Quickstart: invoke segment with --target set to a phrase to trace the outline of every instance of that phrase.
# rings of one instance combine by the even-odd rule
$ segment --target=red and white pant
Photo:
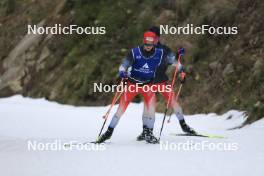
[[[146,91],[141,87],[137,88],[139,89],[134,89],[131,87],[135,87],[135,84],[128,82],[126,92],[125,90],[122,96],[121,96],[119,105],[117,110],[111,121],[110,125],[108,125],[112,128],[116,128],[115,127],[118,123],[119,120],[126,110],[129,104],[134,98],[136,95],[140,94],[143,96],[144,102],[144,110],[143,114],[146,119],[147,123],[149,128],[153,128],[155,119],[156,101],[156,99],[155,92],[150,91]],[[143,85],[146,86],[151,86],[151,84],[147,85]]]
[[[143,96],[144,102],[144,115],[148,117],[153,117],[155,116],[156,100],[155,92],[148,91],[144,91],[143,89],[139,87],[138,91],[134,90],[130,91],[128,88],[127,91],[124,92],[120,99],[120,101],[118,109],[116,113],[116,116],[121,117],[125,111],[129,104],[134,98],[136,95],[140,94]],[[136,85],[128,81],[128,87],[130,86],[134,86]],[[147,86],[151,86],[150,84],[148,85],[144,85]]]
[[[178,119],[179,120],[180,120],[184,119],[183,112],[181,107],[176,99],[176,95],[173,91],[172,93],[169,91],[158,91],[164,98],[166,101],[166,103],[168,103],[170,94],[171,93],[170,105],[169,107],[173,109],[173,111]],[[146,114],[145,111],[147,111],[144,104],[144,109],[142,117],[143,125],[144,126],[148,126],[148,117],[144,114]],[[156,83],[156,85],[163,87],[169,84],[168,82],[164,82],[160,83]],[[156,101],[156,96],[155,99],[154,97],[155,101]],[[161,90],[163,89],[159,89],[157,90]],[[153,117],[155,118],[155,114]],[[155,119],[152,120],[155,121]],[[155,105],[156,107],[156,102]],[[154,103],[153,104],[154,106]]]

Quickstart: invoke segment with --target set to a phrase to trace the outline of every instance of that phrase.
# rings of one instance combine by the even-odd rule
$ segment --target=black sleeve
[[[127,55],[123,60],[121,64],[120,69],[125,69],[125,70],[133,64],[134,59],[133,58],[133,54],[131,49],[130,51]]]
[[[169,65],[174,64],[176,61],[176,56],[174,52],[172,52],[172,51],[168,46],[164,45],[163,46],[164,55],[166,59],[166,63]]]
[[[134,59],[133,54],[131,49],[127,55],[127,57],[126,57],[130,64],[131,64],[131,66],[134,61]]]

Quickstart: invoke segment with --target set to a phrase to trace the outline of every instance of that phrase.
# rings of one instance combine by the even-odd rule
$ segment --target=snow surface
[[[185,117],[188,124],[202,133],[221,135],[227,137],[222,139],[214,138],[206,138],[179,136],[174,136],[170,133],[181,133],[180,127],[174,115],[170,124],[166,123],[164,128],[161,143],[173,144],[192,142],[187,147],[198,143],[207,142],[214,144],[223,143],[227,145],[236,145],[237,150],[231,150],[227,151],[217,150],[176,150],[172,147],[168,150],[161,150],[161,144],[148,144],[136,141],[136,137],[141,131],[142,126],[141,117],[143,104],[131,104],[122,118],[114,133],[111,140],[103,146],[103,150],[78,150],[74,147],[72,150],[42,151],[41,150],[35,151],[28,149],[28,141],[35,141],[38,143],[48,143],[56,141],[60,141],[64,142],[75,141],[82,142],[95,140],[98,134],[103,121],[102,116],[106,111],[109,106],[105,107],[77,107],[59,104],[41,99],[34,99],[26,98],[18,95],[12,97],[0,99],[0,176],[70,176],[74,175],[109,176],[144,176],[148,175],[153,176],[168,176],[172,175],[185,176],[193,175],[198,176],[231,176],[235,175],[244,176],[260,176],[264,174],[264,143],[263,139],[264,133],[264,119],[258,121],[251,125],[248,125],[239,129],[229,130],[242,124],[246,120],[242,112],[232,110],[220,116],[213,113],[207,114],[190,115]],[[156,113],[155,135],[158,135],[163,115]],[[117,107],[116,105],[110,116],[111,117]],[[91,148],[95,145],[87,144]]]

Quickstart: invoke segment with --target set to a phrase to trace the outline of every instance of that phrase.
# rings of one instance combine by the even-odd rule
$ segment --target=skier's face
[[[153,49],[154,45],[144,45],[144,49],[149,52],[150,51]]]

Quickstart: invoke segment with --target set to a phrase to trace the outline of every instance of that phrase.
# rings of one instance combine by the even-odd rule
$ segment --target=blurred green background
[[[199,26],[205,24],[216,26],[238,26],[238,35],[161,35],[161,41],[169,46],[175,51],[181,46],[187,48],[184,62],[187,72],[187,81],[183,88],[180,101],[186,114],[214,112],[222,113],[232,109],[236,109],[246,111],[250,117],[247,122],[250,123],[264,116],[264,56],[263,52],[264,44],[264,2],[260,0],[225,0],[221,1],[203,0],[137,0],[133,1],[123,0],[44,0],[1,0],[0,5],[0,96],[4,97],[16,94],[33,97],[44,97],[49,100],[76,105],[108,105],[111,101],[113,93],[93,93],[93,83],[118,84],[118,66],[126,55],[129,49],[141,43],[143,32],[153,25],[167,24],[171,26],[184,26],[189,23]],[[106,35],[43,35],[27,36],[27,24],[37,24],[45,26],[52,26],[57,23],[66,26],[72,24],[76,24],[80,26],[106,26]],[[162,111],[165,102],[159,96],[158,111]],[[141,97],[137,97],[134,101],[139,102]]]

